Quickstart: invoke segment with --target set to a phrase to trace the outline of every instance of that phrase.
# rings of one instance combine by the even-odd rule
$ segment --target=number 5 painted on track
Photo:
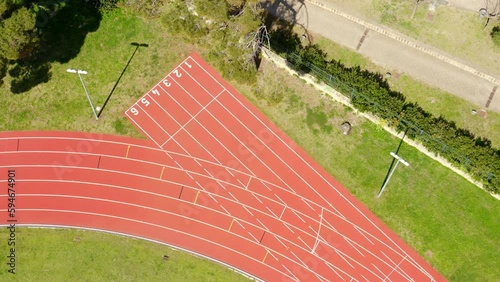
[[[141,103],[145,105],[145,106],[149,106],[150,103],[147,99],[143,98],[141,99]]]

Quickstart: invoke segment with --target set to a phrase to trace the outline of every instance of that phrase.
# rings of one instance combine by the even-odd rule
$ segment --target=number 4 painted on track
[[[160,96],[160,92],[158,90],[154,89],[153,88],[152,93],[158,96]]]

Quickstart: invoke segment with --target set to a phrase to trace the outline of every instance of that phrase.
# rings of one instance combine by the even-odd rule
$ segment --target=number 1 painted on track
[[[192,68],[192,67],[186,60],[185,64],[188,68]]]

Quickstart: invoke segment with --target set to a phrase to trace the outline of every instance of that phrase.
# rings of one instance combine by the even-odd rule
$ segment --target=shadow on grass
[[[55,62],[65,63],[74,58],[78,55],[88,33],[98,30],[102,16],[98,7],[92,2],[81,0],[74,1],[60,1],[59,6],[53,7],[49,14],[46,9],[40,9],[37,13],[37,28],[40,34],[40,46],[30,54],[27,58],[15,61],[8,74],[12,77],[11,92],[16,94],[25,92],[39,84],[49,81],[51,77],[51,64]]]
[[[101,114],[108,103],[111,97],[114,92],[120,81],[135,55],[139,48],[140,47],[149,47],[149,45],[144,43],[142,43],[132,42],[131,45],[136,47],[134,51],[128,61],[111,91],[100,110],[97,117],[99,118],[101,115]]]

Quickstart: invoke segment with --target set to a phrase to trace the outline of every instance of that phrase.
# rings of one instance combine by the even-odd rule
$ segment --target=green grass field
[[[391,159],[388,152],[397,148],[399,141],[378,127],[360,118],[349,110],[324,98],[315,90],[298,79],[272,67],[271,63],[265,61],[259,75],[267,78],[266,87],[282,89],[283,99],[278,103],[271,103],[253,96],[251,86],[232,83],[347,188],[446,277],[453,281],[495,281],[500,275],[500,271],[497,267],[499,254],[498,244],[500,203],[464,179],[407,145],[403,145],[400,154],[410,162],[410,167],[399,167],[381,200],[375,197],[387,172]],[[146,20],[131,14],[117,11],[103,19],[98,30],[88,34],[78,56],[66,64],[52,64],[52,80],[35,87],[27,93],[12,95],[7,92],[8,81],[1,89],[2,101],[0,111],[8,114],[0,115],[0,130],[69,130],[99,132],[144,138],[122,115],[123,111],[192,51],[198,51],[202,56],[206,52],[203,47],[185,44],[177,38],[168,36],[158,20]],[[231,276],[202,268],[195,257],[179,269],[180,276],[175,276],[167,263],[156,257],[170,250],[151,243],[108,235],[71,230],[66,231],[19,229],[19,256],[18,266],[28,278],[23,281],[33,281],[32,276],[41,281],[68,281],[92,275],[84,268],[79,268],[74,259],[82,256],[89,259],[80,265],[97,266],[96,276],[89,276],[88,281],[132,281],[136,277],[166,277],[156,281],[236,281]],[[66,72],[66,68],[77,68],[89,71],[85,79],[89,91],[98,106],[104,102],[127,63],[135,48],[130,42],[148,43],[149,47],[139,49],[125,72],[100,120],[95,121],[77,76]],[[352,134],[344,137],[338,128],[343,120],[349,120],[354,126]],[[6,229],[1,229],[0,252],[6,251]],[[34,250],[38,247],[39,260],[32,256],[22,255],[25,250]],[[113,255],[101,256],[101,248]],[[152,269],[161,275],[147,276]],[[90,249],[80,247],[88,240]],[[135,260],[134,256],[143,253],[142,259]],[[81,238],[79,242],[74,241],[75,235]],[[25,279],[20,274],[15,279]],[[51,273],[42,272],[50,268]],[[61,260],[58,254],[65,254]],[[200,275],[191,278],[186,275]]]
[[[0,281],[147,281],[250,281],[246,277],[232,270],[203,258],[199,258],[185,252],[152,242],[99,232],[70,229],[19,228],[16,233],[17,248],[16,253],[16,275],[8,273],[3,258],[0,273]],[[0,242],[7,242],[7,233],[2,229],[0,236]],[[3,245],[0,249],[2,257],[7,254]],[[168,261],[163,259],[163,255],[169,255]]]

